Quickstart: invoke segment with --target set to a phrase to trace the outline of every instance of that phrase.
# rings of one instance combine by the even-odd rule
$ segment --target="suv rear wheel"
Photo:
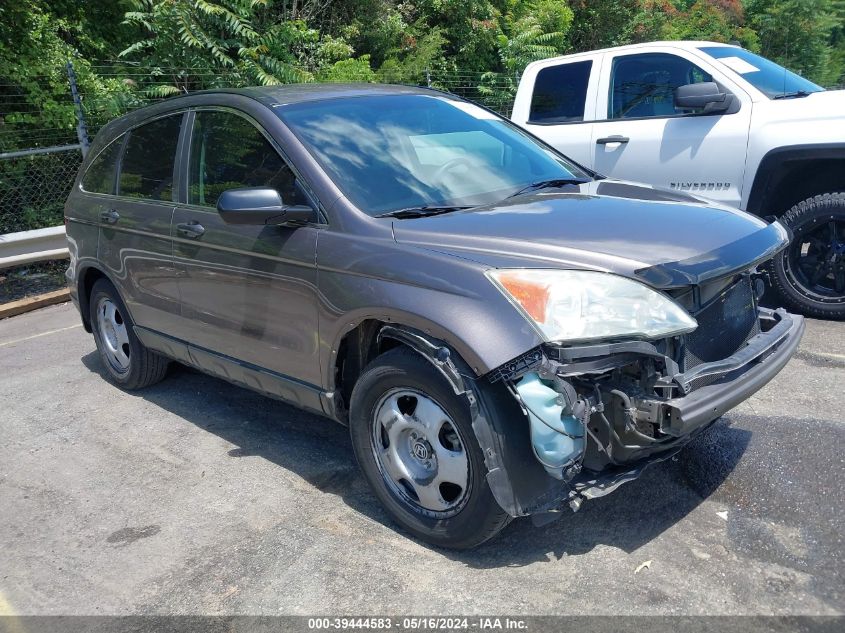
[[[464,397],[456,395],[447,382],[434,367],[414,351],[400,347],[384,353],[370,364],[355,385],[350,402],[350,430],[355,454],[365,477],[379,499],[394,519],[415,536],[434,545],[460,549],[472,548],[495,536],[511,519],[496,502],[487,483],[483,456],[472,429],[468,404]]]
[[[92,331],[102,363],[110,380],[117,385],[128,390],[140,389],[161,381],[165,376],[169,363],[167,359],[147,349],[136,336],[131,319],[113,284],[106,279],[100,279],[93,286],[90,298],[90,310]]]
[[[787,248],[774,258],[770,266],[773,285],[790,308],[810,316],[832,319],[845,319],[845,193],[830,193],[809,198],[797,204],[780,219],[793,233],[793,240]]]

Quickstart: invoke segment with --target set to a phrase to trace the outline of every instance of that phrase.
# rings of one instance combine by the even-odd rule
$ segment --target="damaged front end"
[[[638,476],[650,464],[669,458],[729,409],[742,402],[773,378],[793,355],[803,333],[804,319],[781,310],[769,310],[757,306],[758,286],[750,272],[675,291],[672,298],[687,309],[699,324],[695,331],[658,340],[622,340],[580,345],[544,344],[486,375],[490,383],[503,383],[522,411],[521,434],[526,435],[535,463],[532,468],[509,447],[501,447],[509,482],[489,481],[498,501],[514,516],[528,514],[551,517],[566,503],[575,511],[584,499],[605,495]],[[509,429],[510,441],[518,429]]]

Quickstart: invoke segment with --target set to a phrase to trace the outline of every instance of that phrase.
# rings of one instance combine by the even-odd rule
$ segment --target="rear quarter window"
[[[537,73],[530,110],[529,123],[546,123],[583,121],[584,117],[587,90],[593,61],[575,62],[544,68]]]
[[[125,136],[120,136],[107,145],[92,161],[82,179],[82,189],[88,193],[114,194],[117,163]]]

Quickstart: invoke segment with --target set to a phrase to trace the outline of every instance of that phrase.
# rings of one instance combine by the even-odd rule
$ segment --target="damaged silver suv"
[[[489,539],[514,517],[532,515],[541,521],[632,480],[650,464],[668,457],[776,375],[794,353],[805,327],[801,317],[760,307],[757,268],[785,247],[789,236],[782,226],[683,194],[601,178],[485,108],[437,91],[378,85],[308,85],[200,93],[171,99],[113,121],[99,133],[66,204],[70,290],[111,381],[129,390],[161,381],[173,359],[347,424],[362,472],[389,513],[411,534],[436,545],[468,549]]]

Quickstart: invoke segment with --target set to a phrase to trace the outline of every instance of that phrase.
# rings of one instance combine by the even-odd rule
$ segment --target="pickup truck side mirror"
[[[734,99],[733,95],[726,93],[714,82],[702,82],[700,83],[688,84],[677,87],[674,92],[674,106],[679,109],[690,110],[701,110],[702,114],[725,112],[733,105]]]
[[[317,221],[317,213],[311,206],[303,205],[285,205],[278,191],[271,188],[255,187],[251,188],[230,189],[223,192],[218,199],[217,206],[218,212],[226,224],[257,225],[297,225]]]

